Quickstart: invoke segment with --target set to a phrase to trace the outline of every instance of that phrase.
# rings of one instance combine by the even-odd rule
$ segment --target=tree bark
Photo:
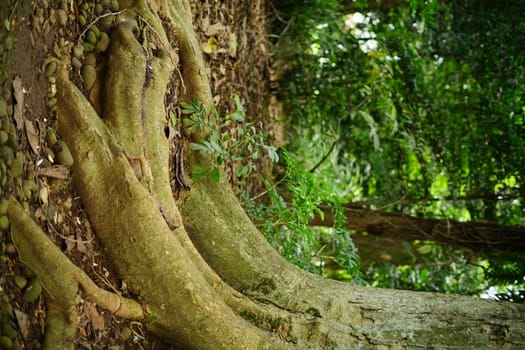
[[[415,240],[431,240],[439,243],[452,245],[471,249],[477,252],[491,253],[496,252],[525,252],[525,228],[520,226],[507,226],[490,222],[460,222],[452,220],[445,220],[420,218],[398,213],[391,213],[361,208],[354,208],[349,205],[344,208],[348,228],[360,232],[365,232],[382,239],[411,242]],[[321,208],[324,214],[323,218],[316,216],[310,223],[315,226],[333,226],[333,217],[327,208]]]
[[[90,221],[113,267],[128,286],[135,300],[123,299],[119,294],[100,291],[48,240],[38,226],[14,199],[10,200],[8,213],[20,257],[42,280],[49,311],[57,310],[59,317],[49,317],[44,348],[53,350],[57,333],[71,334],[75,320],[73,309],[80,295],[123,317],[139,319],[152,331],[168,343],[183,349],[340,349],[359,348],[382,349],[437,347],[441,349],[520,348],[525,347],[525,306],[462,297],[358,287],[329,280],[304,272],[286,262],[265,240],[244,212],[227,183],[208,180],[190,183],[192,189],[176,202],[171,192],[168,163],[169,146],[163,132],[167,122],[165,106],[196,98],[210,107],[212,100],[198,41],[192,28],[189,2],[180,0],[119,1],[125,12],[121,12],[111,34],[111,46],[105,69],[98,69],[96,87],[85,95],[70,79],[68,62],[58,62],[56,81],[59,133],[71,150],[74,159],[73,179]],[[185,86],[178,99],[166,102],[167,90],[179,78],[178,66]],[[189,152],[190,173],[195,166],[210,166],[211,159]],[[66,281],[57,272],[58,261],[67,268]],[[35,254],[35,246],[46,247],[43,254]],[[62,284],[66,287],[64,296],[56,298]],[[195,137],[207,137],[204,131]]]

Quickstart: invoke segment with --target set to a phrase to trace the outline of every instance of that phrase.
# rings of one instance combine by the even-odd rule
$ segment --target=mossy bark
[[[78,320],[77,307],[81,295],[88,300],[93,302],[119,316],[132,319],[141,319],[145,316],[142,307],[138,302],[101,289],[79,268],[72,263],[49,239],[38,225],[14,198],[9,199],[8,214],[11,225],[11,235],[22,262],[28,266],[38,277],[43,288],[47,303],[46,336],[44,342],[44,349],[73,349]]]
[[[99,71],[97,92],[88,99],[69,79],[67,67],[61,64],[57,70],[58,132],[70,147],[74,159],[73,178],[90,221],[114,268],[140,302],[133,315],[142,317],[147,327],[168,342],[184,349],[301,349],[402,348],[434,346],[440,348],[486,348],[500,343],[509,348],[525,346],[524,306],[479,301],[468,298],[362,288],[320,278],[302,271],[284,261],[262,237],[246,215],[226,183],[202,182],[191,184],[192,188],[179,203],[175,202],[169,185],[168,144],[163,133],[167,118],[164,101],[171,79],[178,79],[177,63],[184,83],[180,98],[186,101],[196,98],[206,105],[212,104],[211,95],[199,46],[191,25],[190,5],[187,1],[154,0],[120,1],[126,11],[119,16],[114,28],[106,69]],[[54,274],[49,261],[42,260],[43,269],[34,272],[46,281]],[[205,166],[209,160],[190,153],[189,164]],[[65,300],[64,307],[70,307],[69,299],[78,295],[78,284],[66,284],[73,290]],[[31,246],[31,235],[17,240],[17,244]],[[173,38],[177,40],[179,52],[175,50]],[[30,260],[31,252],[20,252]]]
[[[354,286],[322,278],[299,270],[283,261],[260,235],[240,207],[231,192],[226,186],[209,183],[195,186],[182,208],[183,221],[191,237],[206,260],[226,282],[257,300],[270,302],[277,307],[295,314],[310,315],[309,330],[305,333],[295,332],[293,320],[290,324],[289,338],[306,337],[313,344],[321,344],[321,347],[347,349],[357,347],[385,349],[396,348],[424,348],[433,347],[443,349],[453,348],[472,349],[480,348],[489,349],[500,346],[518,349],[525,343],[525,337],[520,334],[525,328],[524,306],[457,296],[448,296],[435,293],[422,293]]]

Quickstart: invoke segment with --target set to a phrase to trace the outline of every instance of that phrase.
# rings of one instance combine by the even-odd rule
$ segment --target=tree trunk
[[[77,294],[122,317],[139,320],[166,342],[182,349],[346,349],[359,348],[382,349],[435,347],[440,349],[521,348],[525,347],[525,306],[454,296],[359,287],[325,279],[302,271],[288,263],[272,249],[245,214],[227,183],[208,180],[190,183],[191,189],[175,202],[170,186],[168,141],[163,134],[168,120],[165,110],[195,98],[210,107],[212,99],[199,44],[193,31],[189,1],[179,0],[120,1],[120,13],[111,33],[111,44],[107,59],[97,71],[96,82],[86,95],[72,82],[68,60],[54,61],[58,66],[56,76],[58,131],[73,155],[73,180],[92,225],[112,265],[132,293],[133,299],[99,288],[52,243],[14,197],[10,199],[8,211],[13,239],[21,258],[43,282],[48,313],[45,349],[73,348],[72,339],[76,326]],[[211,166],[211,159],[188,151],[189,174],[196,166]],[[180,97],[170,94],[180,82]],[[205,130],[192,137],[207,138]]]
[[[507,226],[490,222],[459,222],[452,220],[444,220],[420,218],[398,213],[392,213],[348,206],[344,208],[348,228],[360,232],[366,232],[381,239],[411,242],[415,240],[431,240],[439,243],[452,245],[471,249],[477,252],[491,253],[496,252],[525,252],[525,228],[520,226]],[[310,223],[315,226],[333,226],[333,217],[327,208],[322,208],[324,216],[322,220],[318,215]]]

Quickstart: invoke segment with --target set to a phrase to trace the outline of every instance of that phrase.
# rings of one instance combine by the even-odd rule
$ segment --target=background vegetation
[[[525,23],[521,18],[525,5],[518,2],[510,4],[493,1],[412,1],[367,12],[366,2],[349,4],[333,0],[275,1],[277,15],[274,24],[275,62],[279,85],[279,97],[284,105],[290,140],[283,158],[287,170],[276,185],[268,183],[263,201],[246,200],[246,204],[270,240],[288,259],[309,270],[360,283],[369,283],[376,286],[479,295],[491,285],[504,285],[513,291],[499,297],[523,302],[525,259],[519,254],[485,255],[422,241],[404,243],[406,263],[399,265],[378,262],[362,267],[341,213],[341,204],[356,203],[367,208],[404,213],[415,216],[466,221],[493,221],[513,225],[523,224],[523,204],[525,189],[521,184],[525,174],[525,104],[523,100],[525,89]],[[321,204],[330,206],[337,219],[334,228],[311,228],[308,223]]]

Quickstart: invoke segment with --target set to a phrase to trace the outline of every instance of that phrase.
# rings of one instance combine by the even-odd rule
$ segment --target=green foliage
[[[238,169],[236,176],[241,177],[246,176],[256,169],[255,161],[265,152],[273,162],[277,162],[279,159],[276,147],[266,144],[266,136],[262,132],[262,125],[246,121],[246,115],[238,97],[236,95],[233,100],[236,107],[235,111],[221,118],[214,107],[211,112],[199,101],[194,99],[192,104],[181,102],[182,112],[186,116],[183,120],[183,125],[188,133],[207,128],[212,129],[209,138],[198,142],[191,142],[190,148],[204,154],[213,156],[215,160],[215,166],[208,168],[199,168],[194,171],[193,176],[196,181],[208,176],[216,183],[220,178],[220,166],[226,162],[238,162],[242,164]]]
[[[487,276],[493,283],[500,284],[510,284],[518,281],[525,282],[524,278],[525,274],[525,255],[518,253],[501,253],[499,254],[492,254],[488,257],[490,264],[486,270]]]
[[[501,253],[499,254],[492,254],[486,257],[488,265],[485,271],[486,276],[492,285],[500,286],[498,287],[499,292],[494,295],[499,300],[521,303],[525,303],[525,255],[518,253]]]
[[[524,215],[522,204],[525,200],[525,137],[525,57],[523,50],[525,23],[522,18],[525,6],[522,2],[469,1],[433,2],[415,0],[390,10],[365,14],[353,27],[346,24],[352,17],[341,14],[337,1],[313,0],[275,4],[285,24],[277,25],[276,52],[275,56],[281,84],[279,95],[284,104],[292,133],[289,148],[298,168],[311,169],[311,186],[328,189],[343,202],[363,202],[369,206],[419,216],[460,220],[484,220],[510,224],[522,224]],[[439,261],[451,261],[441,248],[434,247],[419,267],[385,267],[378,277],[384,285],[399,285],[417,289],[464,293],[477,293],[474,283],[481,282],[478,269],[472,270],[459,259],[444,267]],[[497,282],[491,275],[494,270],[505,273],[512,269],[512,258],[502,265],[493,257],[486,257],[486,277]],[[507,276],[506,283],[519,283],[524,275],[523,269],[513,269],[517,273],[513,282]],[[438,288],[434,278],[444,283]],[[464,273],[467,282],[459,278]]]
[[[286,175],[279,183],[280,188],[285,188],[290,197],[286,199],[278,192],[277,187],[265,182],[268,201],[263,202],[245,198],[244,205],[247,211],[273,246],[286,258],[303,269],[323,275],[325,265],[334,264],[345,271],[345,280],[360,281],[359,262],[357,251],[352,242],[350,232],[346,229],[343,212],[338,198],[333,196],[315,183],[311,174],[299,166],[287,152],[283,150],[283,157],[286,163]],[[320,209],[320,205],[328,205],[335,218],[335,223],[333,227],[326,230],[317,229],[308,225],[315,215],[324,215]]]
[[[440,246],[433,243],[434,242],[416,242],[413,246],[405,242],[404,247],[413,259],[410,264],[400,265],[395,265],[387,262],[378,264],[374,264],[367,269],[365,276],[372,286],[378,287],[458,294],[471,295],[480,295],[487,286],[483,268],[479,266],[466,264],[468,257],[467,252],[456,248]]]
[[[522,25],[517,5],[512,6],[514,13],[510,13],[507,7],[495,2],[484,2],[479,6],[472,2],[435,5],[429,9],[422,5],[412,8],[399,8],[394,11],[380,15],[373,29],[377,34],[378,48],[392,59],[392,91],[396,107],[400,113],[399,128],[428,151],[416,153],[425,181],[416,187],[425,189],[418,197],[429,197],[430,189],[438,173],[448,178],[449,198],[465,197],[483,199],[482,206],[464,203],[471,213],[472,219],[506,220],[494,206],[498,201],[495,187],[511,175],[523,179],[523,153],[517,150],[524,148],[523,128],[519,123],[522,105],[525,59],[515,40],[510,38],[509,25],[515,30]],[[401,185],[398,195],[418,198],[405,185]],[[392,167],[402,165],[404,161],[393,163]],[[506,42],[505,47],[496,43]]]
[[[344,23],[350,18],[339,14],[336,2],[323,1],[322,9],[301,12],[310,2],[298,2],[295,6],[278,8],[291,9],[288,25],[278,38],[276,57],[282,71],[282,96],[294,135],[289,150],[308,154],[319,145],[310,141],[317,134],[328,135],[338,157],[330,166],[337,165],[336,170],[350,166],[355,170],[351,181],[361,189],[345,200],[364,200],[381,205],[402,199],[411,205],[397,206],[396,210],[406,210],[418,202],[421,213],[446,217],[450,208],[467,209],[471,219],[486,219],[514,223],[519,206],[514,200],[523,197],[523,189],[516,185],[511,191],[513,196],[503,196],[496,188],[511,176],[521,181],[525,173],[523,154],[525,142],[522,136],[525,128],[521,98],[525,92],[525,59],[518,41],[512,40],[512,28],[523,27],[517,3],[510,6],[488,2],[479,5],[475,2],[452,3],[411,1],[411,6],[400,6],[391,11],[368,14],[352,28]],[[447,185],[446,191],[436,191],[444,179]],[[504,47],[499,36],[507,39]],[[429,210],[425,209],[426,204],[432,204]]]

